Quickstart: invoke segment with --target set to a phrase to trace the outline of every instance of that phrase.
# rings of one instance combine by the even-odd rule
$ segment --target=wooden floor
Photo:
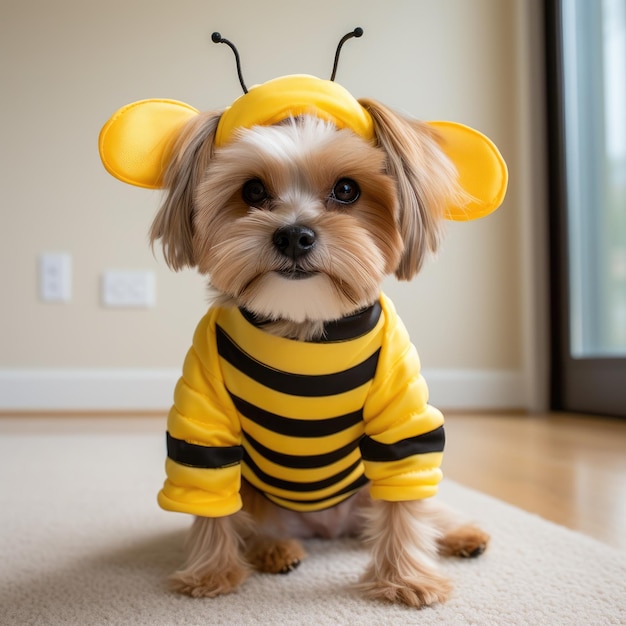
[[[613,546],[626,549],[626,420],[615,420],[554,414],[536,416],[516,415],[479,415],[446,413],[447,444],[444,459],[444,473],[450,479],[498,498],[547,519],[594,537]],[[0,416],[0,434],[8,432],[161,432],[165,426],[165,416],[30,416]]]
[[[538,416],[514,415],[448,415],[446,419],[447,442],[444,457],[444,473],[449,478],[555,522],[594,537],[613,546],[626,549],[626,421],[561,414],[551,414]]]

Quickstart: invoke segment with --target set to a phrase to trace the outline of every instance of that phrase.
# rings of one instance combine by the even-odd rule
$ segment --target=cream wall
[[[470,406],[532,406],[536,390],[528,381],[538,355],[528,349],[537,328],[535,295],[529,284],[527,212],[533,209],[525,186],[533,174],[533,147],[528,138],[533,111],[529,36],[533,34],[536,0],[320,0],[315,3],[280,0],[106,0],[4,0],[0,9],[1,161],[0,283],[2,287],[2,323],[0,327],[0,408],[67,408],[73,380],[94,391],[91,408],[100,408],[98,395],[111,380],[152,380],[159,388],[177,373],[195,325],[206,307],[202,279],[191,272],[173,275],[149,249],[146,233],[159,202],[159,194],[123,185],[104,172],[95,149],[100,127],[119,106],[148,96],[179,99],[202,109],[223,107],[240,94],[232,56],[226,47],[210,43],[210,33],[216,29],[239,45],[246,80],[250,85],[286,73],[308,73],[328,77],[338,37],[359,24],[366,34],[345,46],[337,79],[356,96],[371,96],[421,119],[453,119],[481,129],[498,144],[510,167],[510,191],[502,209],[487,219],[467,224],[451,224],[441,253],[412,284],[389,281],[385,289],[395,300],[445,406],[446,394],[483,379],[484,397],[459,396],[455,403]],[[106,269],[151,269],[157,273],[157,307],[147,310],[110,310],[99,306],[99,276]],[[38,254],[46,251],[71,253],[73,261],[73,297],[68,304],[43,303],[38,299],[36,268]],[[136,409],[152,406],[138,399]],[[108,396],[120,388],[111,385]]]

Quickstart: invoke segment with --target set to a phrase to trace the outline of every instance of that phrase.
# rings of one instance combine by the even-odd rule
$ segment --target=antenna
[[[248,90],[244,82],[241,69],[240,57],[237,49],[232,42],[222,37],[219,32],[213,32],[211,38],[214,43],[223,43],[229,46],[233,52],[235,56],[238,78],[244,94],[248,94]]]
[[[337,47],[331,76],[329,81],[334,81],[335,79],[340,54],[343,44],[348,40],[354,37],[358,38],[362,36],[364,32],[362,28],[358,27],[351,32],[346,34],[340,41]]]

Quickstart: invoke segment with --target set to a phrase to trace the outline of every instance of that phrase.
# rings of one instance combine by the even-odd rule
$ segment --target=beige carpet
[[[455,593],[449,603],[420,611],[364,600],[350,588],[367,562],[367,554],[356,541],[308,542],[309,557],[298,570],[287,576],[255,575],[235,594],[215,599],[196,600],[171,594],[163,587],[163,579],[180,562],[182,540],[190,519],[158,509],[154,498],[162,479],[164,437],[152,433],[106,434],[26,434],[0,433],[0,623],[9,625],[190,624],[402,624],[549,625],[570,624],[579,626],[626,624],[626,554],[453,483],[443,483],[442,498],[469,513],[493,535],[491,549],[480,559],[467,561],[447,560],[442,566],[456,582]]]

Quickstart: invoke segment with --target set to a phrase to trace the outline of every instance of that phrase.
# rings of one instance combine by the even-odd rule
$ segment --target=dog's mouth
[[[280,270],[276,272],[280,276],[289,280],[301,280],[309,278],[315,275],[317,272],[305,270],[299,267],[295,267],[285,270]]]

